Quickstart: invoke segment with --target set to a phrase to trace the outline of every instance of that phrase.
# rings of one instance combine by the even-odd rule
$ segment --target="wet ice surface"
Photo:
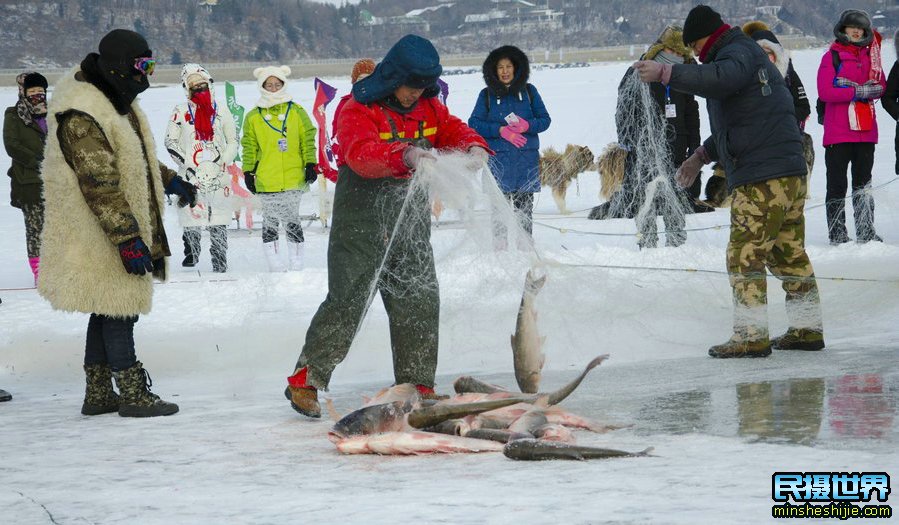
[[[602,436],[578,431],[578,443],[634,451],[655,446],[655,457],[585,462],[517,463],[497,454],[418,457],[339,456],[326,437],[329,421],[309,421],[292,412],[282,393],[312,315],[325,295],[327,231],[316,224],[307,226],[307,270],[294,274],[267,274],[257,232],[231,232],[228,274],[211,275],[205,234],[198,272],[182,270],[174,256],[172,283],[156,286],[153,311],[135,326],[138,354],[155,380],[154,391],[182,407],[175,417],[128,421],[112,414],[90,418],[79,415],[84,383],[81,365],[87,316],[56,313],[34,292],[24,254],[21,214],[0,198],[0,385],[15,397],[0,406],[0,523],[336,523],[762,523],[770,520],[772,473],[783,471],[897,471],[897,411],[899,407],[899,300],[896,293],[899,277],[899,183],[877,191],[877,226],[886,244],[827,246],[823,214],[824,168],[820,126],[809,124],[818,152],[807,213],[807,245],[818,276],[876,279],[872,282],[819,280],[828,349],[819,353],[776,353],[768,359],[721,361],[706,357],[707,348],[728,338],[731,319],[730,289],[725,275],[594,269],[566,264],[723,269],[727,228],[692,231],[682,248],[637,251],[633,236],[587,236],[576,231],[633,233],[633,221],[585,221],[586,211],[560,217],[547,188],[537,197],[535,237],[549,278],[537,301],[540,333],[547,337],[544,391],[560,387],[598,353],[611,354],[561,406],[598,422],[634,425]],[[452,379],[464,373],[514,388],[510,342],[526,267],[514,252],[485,257],[461,241],[465,234],[448,216],[432,235],[441,287],[441,339],[438,389],[448,393]],[[626,66],[617,64],[537,73],[533,77],[554,117],[553,127],[541,137],[542,145],[588,144],[595,153],[613,139],[614,90]],[[377,299],[347,360],[336,371],[329,396],[343,415],[392,381],[387,324],[383,307]],[[466,118],[482,84],[479,75],[453,76],[449,107]],[[882,139],[875,158],[875,185],[893,177],[893,127],[880,109]],[[581,211],[597,204],[597,174],[585,172],[568,191],[568,208]],[[165,115],[184,97],[180,86],[149,90],[142,98],[149,114]],[[773,336],[784,330],[783,291],[769,278],[769,316]],[[796,66],[811,94],[822,50],[796,53]],[[686,218],[690,229],[728,224],[727,211]],[[180,229],[173,209],[167,209],[166,226],[174,253],[180,253]],[[308,107],[312,97],[311,81],[293,85],[299,99]],[[239,101],[255,101],[255,86],[250,82],[236,86]],[[315,193],[303,198],[302,213],[315,212]],[[12,105],[13,93],[0,89],[0,105]],[[8,178],[0,176],[0,196],[8,193]],[[158,140],[166,121],[152,120]],[[8,159],[0,154],[0,172],[8,168]]]
[[[123,420],[114,415],[91,418],[76,415],[82,398],[74,380],[52,385],[60,393],[24,392],[3,407],[4,442],[0,504],[16,523],[47,523],[49,512],[58,523],[282,523],[286,516],[302,515],[307,521],[393,523],[399,514],[406,520],[433,523],[498,523],[543,521],[548,514],[559,523],[640,522],[690,523],[725,520],[732,523],[759,523],[769,516],[771,473],[784,470],[896,470],[896,412],[899,407],[899,378],[894,367],[859,363],[859,351],[871,358],[886,358],[894,349],[830,349],[824,354],[776,354],[772,359],[722,363],[701,357],[619,366],[607,362],[594,371],[563,407],[601,422],[632,423],[634,427],[602,435],[578,432],[579,443],[635,451],[654,445],[654,457],[582,462],[516,463],[498,454],[419,457],[339,456],[325,437],[330,422],[298,419],[279,398],[279,381],[261,382],[246,390],[229,391],[228,385],[208,381],[202,390],[196,385],[201,376],[159,379],[159,391],[173,393],[183,412],[156,420]],[[339,412],[357,407],[361,394],[374,391],[383,384],[353,384],[331,392]],[[543,381],[548,389],[562,385],[574,372],[553,372]],[[483,376],[499,384],[514,385],[511,373]]]

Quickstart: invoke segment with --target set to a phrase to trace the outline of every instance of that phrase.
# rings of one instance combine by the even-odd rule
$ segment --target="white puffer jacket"
[[[166,149],[179,167],[179,176],[198,187],[197,206],[180,208],[179,213],[180,224],[184,227],[218,225],[229,225],[236,205],[231,195],[230,180],[225,167],[233,162],[238,152],[239,144],[234,121],[225,104],[216,103],[213,79],[206,70],[197,64],[185,64],[182,70],[181,77],[186,96],[191,96],[186,82],[189,76],[197,74],[206,79],[215,108],[213,127],[213,141],[204,142],[197,139],[193,121],[197,105],[189,101],[175,107],[169,121],[165,141]]]

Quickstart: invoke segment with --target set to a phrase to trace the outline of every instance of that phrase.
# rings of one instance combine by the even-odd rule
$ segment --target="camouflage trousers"
[[[805,238],[804,206],[807,190],[806,177],[793,177],[779,178],[741,186],[734,190],[731,211],[731,223],[730,238],[727,250],[727,266],[733,291],[734,313],[734,332],[736,340],[768,340],[766,268],[781,281],[786,295],[786,310],[791,327],[821,330],[822,326],[819,294],[812,265],[804,248]]]
[[[40,253],[40,241],[44,220],[44,206],[42,202],[38,204],[29,204],[23,205],[22,210],[24,217],[25,230],[27,254],[29,258],[39,257]]]

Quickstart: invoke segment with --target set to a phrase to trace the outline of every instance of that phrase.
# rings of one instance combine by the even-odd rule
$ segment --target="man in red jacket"
[[[438,54],[431,42],[415,35],[407,35],[394,45],[371,75],[353,85],[353,98],[344,105],[335,126],[346,165],[341,166],[335,193],[333,223],[329,241],[328,262],[329,293],[316,313],[307,332],[305,344],[285,393],[295,411],[310,417],[320,417],[317,389],[327,389],[333,370],[345,358],[376,289],[380,291],[389,320],[396,383],[414,383],[425,398],[433,397],[438,348],[439,294],[430,237],[430,215],[425,188],[411,183],[417,168],[423,159],[435,159],[430,149],[467,151],[474,161],[486,162],[488,155],[486,141],[437,101],[437,81],[442,71]]]

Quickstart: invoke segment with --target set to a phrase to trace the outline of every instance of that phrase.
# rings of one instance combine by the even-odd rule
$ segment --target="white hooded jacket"
[[[205,142],[197,139],[193,121],[197,105],[189,100],[174,107],[168,125],[165,140],[166,149],[179,168],[179,176],[198,187],[198,206],[180,208],[179,219],[183,227],[218,225],[227,225],[231,222],[234,206],[231,196],[230,179],[224,167],[234,162],[239,146],[235,123],[225,104],[218,104],[215,100],[214,82],[210,74],[199,64],[186,64],[182,67],[181,78],[186,97],[190,97],[188,78],[197,74],[207,81],[215,109],[213,124],[213,141]]]

